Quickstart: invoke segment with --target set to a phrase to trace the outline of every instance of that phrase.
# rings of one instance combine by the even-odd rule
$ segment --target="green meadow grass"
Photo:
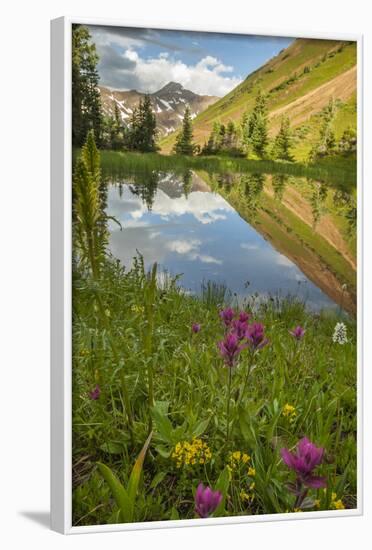
[[[275,174],[275,173],[309,177],[315,179],[319,179],[339,185],[344,185],[349,188],[355,187],[356,173],[355,159],[351,159],[335,157],[326,161],[313,164],[281,162],[270,160],[252,160],[219,156],[203,157],[190,157],[175,155],[162,155],[154,153],[143,154],[139,153],[110,151],[102,151],[101,155],[103,172],[119,177],[122,173],[137,173],[143,171],[171,171],[179,173],[189,169],[200,170],[213,173],[246,172]],[[73,155],[76,156],[77,150]]]
[[[199,481],[214,488],[225,475],[224,516],[253,515],[294,511],[294,498],[285,485],[294,477],[280,458],[280,448],[292,447],[305,435],[318,445],[325,448],[326,458],[318,472],[327,478],[328,490],[310,490],[308,504],[310,512],[335,507],[332,492],[349,508],[356,507],[356,326],[352,318],[342,318],[348,330],[348,342],[343,345],[333,343],[332,337],[338,313],[311,314],[295,297],[284,299],[273,297],[261,305],[253,295],[244,308],[253,313],[253,319],[263,323],[270,343],[252,357],[245,349],[232,373],[230,442],[226,443],[226,404],[228,373],[217,348],[217,342],[223,338],[224,331],[218,312],[222,304],[217,304],[211,289],[200,298],[187,295],[170,280],[157,289],[153,298],[152,353],[146,352],[146,337],[149,327],[146,299],[149,282],[139,263],[135,269],[126,272],[113,258],[105,263],[98,286],[91,284],[85,273],[74,272],[73,292],[73,525],[117,523],[120,519],[120,512],[108,485],[98,469],[97,463],[106,464],[125,487],[136,458],[147,437],[150,421],[154,434],[145,460],[132,521],[151,521],[194,517],[193,493]],[[172,456],[178,442],[191,442],[195,436],[210,448],[211,458],[207,463],[183,464],[179,467]],[[122,376],[126,378],[134,420],[134,440],[130,439],[123,397]],[[149,411],[147,367],[151,361],[154,379],[154,407]],[[306,330],[303,340],[297,343],[288,331],[300,323]],[[249,455],[249,462],[231,461],[231,453],[238,451]],[[109,323],[103,323],[96,301],[98,291]],[[99,399],[91,400],[88,393],[97,385],[102,389]],[[285,405],[293,405],[296,414],[289,417],[285,415]],[[193,322],[201,323],[201,331],[194,335],[190,329]],[[112,354],[112,340],[120,354],[120,363]],[[252,370],[245,391],[241,396],[248,369]],[[226,294],[215,289],[217,300]]]

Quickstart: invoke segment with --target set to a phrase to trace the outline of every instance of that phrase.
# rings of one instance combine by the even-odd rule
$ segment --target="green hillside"
[[[226,123],[230,120],[239,121],[244,113],[252,110],[257,93],[261,88],[268,96],[268,105],[270,121],[270,135],[275,134],[278,129],[283,115],[289,116],[292,127],[297,129],[298,136],[295,154],[296,160],[303,160],[311,147],[311,141],[316,136],[319,126],[319,115],[331,98],[337,101],[338,109],[335,125],[336,134],[340,134],[347,125],[356,126],[356,43],[326,40],[296,39],[291,45],[250,75],[237,87],[203,112],[194,121],[194,141],[202,146],[206,141],[215,121]],[[160,144],[163,153],[169,153],[174,145],[176,132],[163,140]],[[304,149],[304,141],[309,142]]]

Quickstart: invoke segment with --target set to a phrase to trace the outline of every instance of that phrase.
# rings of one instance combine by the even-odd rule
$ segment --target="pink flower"
[[[246,321],[241,321],[238,319],[234,319],[231,324],[232,333],[236,334],[239,340],[243,340],[246,336],[248,328],[248,325]]]
[[[247,347],[247,344],[239,345],[239,341],[238,336],[234,333],[230,333],[225,336],[224,340],[221,341],[217,344],[221,354],[227,366],[232,367],[234,366],[238,356],[243,349]]]
[[[264,346],[268,344],[268,340],[265,336],[264,331],[264,325],[260,323],[254,323],[248,326],[247,335],[246,335],[251,347],[255,350],[263,348]]]
[[[201,328],[201,325],[198,323],[193,323],[191,328],[192,332],[196,334],[196,333],[200,332]]]
[[[204,487],[203,483],[200,483],[197,488],[195,495],[195,511],[200,518],[208,518],[218,507],[222,500],[222,494],[218,491],[214,491],[209,487]]]
[[[219,312],[220,317],[224,323],[226,327],[229,327],[235,315],[235,313],[233,309],[231,308],[227,308]]]
[[[243,311],[239,313],[238,321],[239,320],[241,322],[246,322],[250,319],[251,315],[251,314],[244,311]]]
[[[303,337],[306,331],[300,326],[298,324],[293,330],[289,331],[292,336],[297,340],[301,340]]]
[[[100,396],[101,392],[101,390],[98,384],[97,384],[95,388],[89,392],[89,396],[91,400],[98,400]]]
[[[323,461],[324,449],[316,447],[308,438],[304,437],[298,442],[296,455],[285,448],[281,449],[281,455],[283,460],[288,467],[296,472],[298,480],[307,486],[316,489],[321,488],[326,486],[326,482],[324,477],[316,476],[313,475],[313,470]]]

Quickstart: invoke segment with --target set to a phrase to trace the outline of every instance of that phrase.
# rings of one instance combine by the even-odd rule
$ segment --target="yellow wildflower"
[[[177,468],[181,468],[183,464],[184,465],[188,465],[205,464],[209,462],[212,456],[212,454],[207,444],[198,438],[193,438],[192,442],[184,441],[178,442],[175,446],[174,450],[172,453],[171,457],[175,460]]]
[[[284,405],[282,412],[283,416],[290,419],[290,420],[294,420],[297,414],[296,409],[294,406],[287,403],[287,404]]]
[[[240,497],[242,501],[249,501],[250,499],[250,495],[247,493],[243,491],[240,492]]]
[[[339,500],[335,500],[333,504],[335,509],[340,510],[345,509],[345,506],[342,500],[340,498]]]
[[[248,476],[253,477],[255,477],[256,473],[256,472],[255,468],[251,467],[249,467],[248,472]]]
[[[232,469],[234,469],[240,466],[240,464],[245,464],[249,461],[251,457],[246,453],[238,450],[231,453],[230,452],[229,465]]]

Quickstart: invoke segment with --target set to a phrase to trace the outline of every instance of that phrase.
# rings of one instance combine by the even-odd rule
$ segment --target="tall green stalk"
[[[226,432],[226,443],[227,447],[229,446],[230,426],[230,408],[231,394],[232,372],[232,367],[228,367],[228,382],[227,397],[226,418],[227,423]]]
[[[157,273],[157,264],[154,263],[152,270],[146,285],[144,296],[145,296],[145,311],[147,323],[144,336],[144,349],[147,361],[148,393],[149,417],[149,432],[152,428],[152,419],[150,411],[154,404],[154,384],[153,361],[153,342],[154,324],[155,302],[157,283],[156,275]]]

